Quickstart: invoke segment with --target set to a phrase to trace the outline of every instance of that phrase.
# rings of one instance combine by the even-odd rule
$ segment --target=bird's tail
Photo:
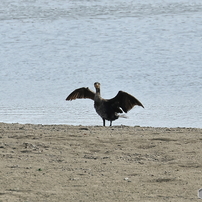
[[[124,114],[122,114],[117,116],[121,117],[119,118],[129,118]]]

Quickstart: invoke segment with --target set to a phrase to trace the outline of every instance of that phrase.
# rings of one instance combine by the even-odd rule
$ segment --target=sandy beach
[[[177,201],[189,202],[198,200],[198,189],[202,188],[202,129],[188,128],[164,128],[115,126],[111,127],[93,126],[46,125],[16,124],[10,124],[0,123],[0,201],[4,202],[19,201],[25,202],[48,201],[94,202],[129,201]]]

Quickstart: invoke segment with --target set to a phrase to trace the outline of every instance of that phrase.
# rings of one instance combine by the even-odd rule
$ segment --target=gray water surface
[[[0,122],[11,122],[44,124],[102,125],[102,120],[93,109],[93,100],[77,100],[70,102],[65,101],[66,96],[78,87],[88,87],[94,90],[93,83],[97,81],[101,83],[101,93],[104,98],[113,98],[120,89],[133,95],[142,102],[146,109],[137,106],[127,114],[128,118],[116,120],[113,125],[130,125],[172,127],[202,127],[202,56],[202,1],[174,0],[164,0],[129,1],[115,0],[111,1],[85,0],[68,1],[58,0],[48,0],[44,1],[36,0],[1,0],[0,5],[0,56]]]

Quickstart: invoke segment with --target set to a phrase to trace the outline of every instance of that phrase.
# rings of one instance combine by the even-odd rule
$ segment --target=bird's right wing
[[[88,98],[94,100],[95,92],[92,91],[88,88],[83,87],[78,89],[77,89],[72,92],[66,99],[67,100],[72,100],[77,99]]]

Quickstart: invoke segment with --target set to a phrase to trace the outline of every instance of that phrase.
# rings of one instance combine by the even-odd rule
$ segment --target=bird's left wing
[[[72,92],[66,99],[67,100],[72,100],[77,99],[88,98],[94,100],[95,92],[92,91],[88,88],[83,87],[78,89],[77,89]]]
[[[138,100],[133,96],[123,91],[119,91],[117,95],[114,98],[107,100],[108,102],[117,107],[121,107],[125,113],[132,109],[135,105],[136,105],[140,106],[144,108],[144,107],[140,101]]]

